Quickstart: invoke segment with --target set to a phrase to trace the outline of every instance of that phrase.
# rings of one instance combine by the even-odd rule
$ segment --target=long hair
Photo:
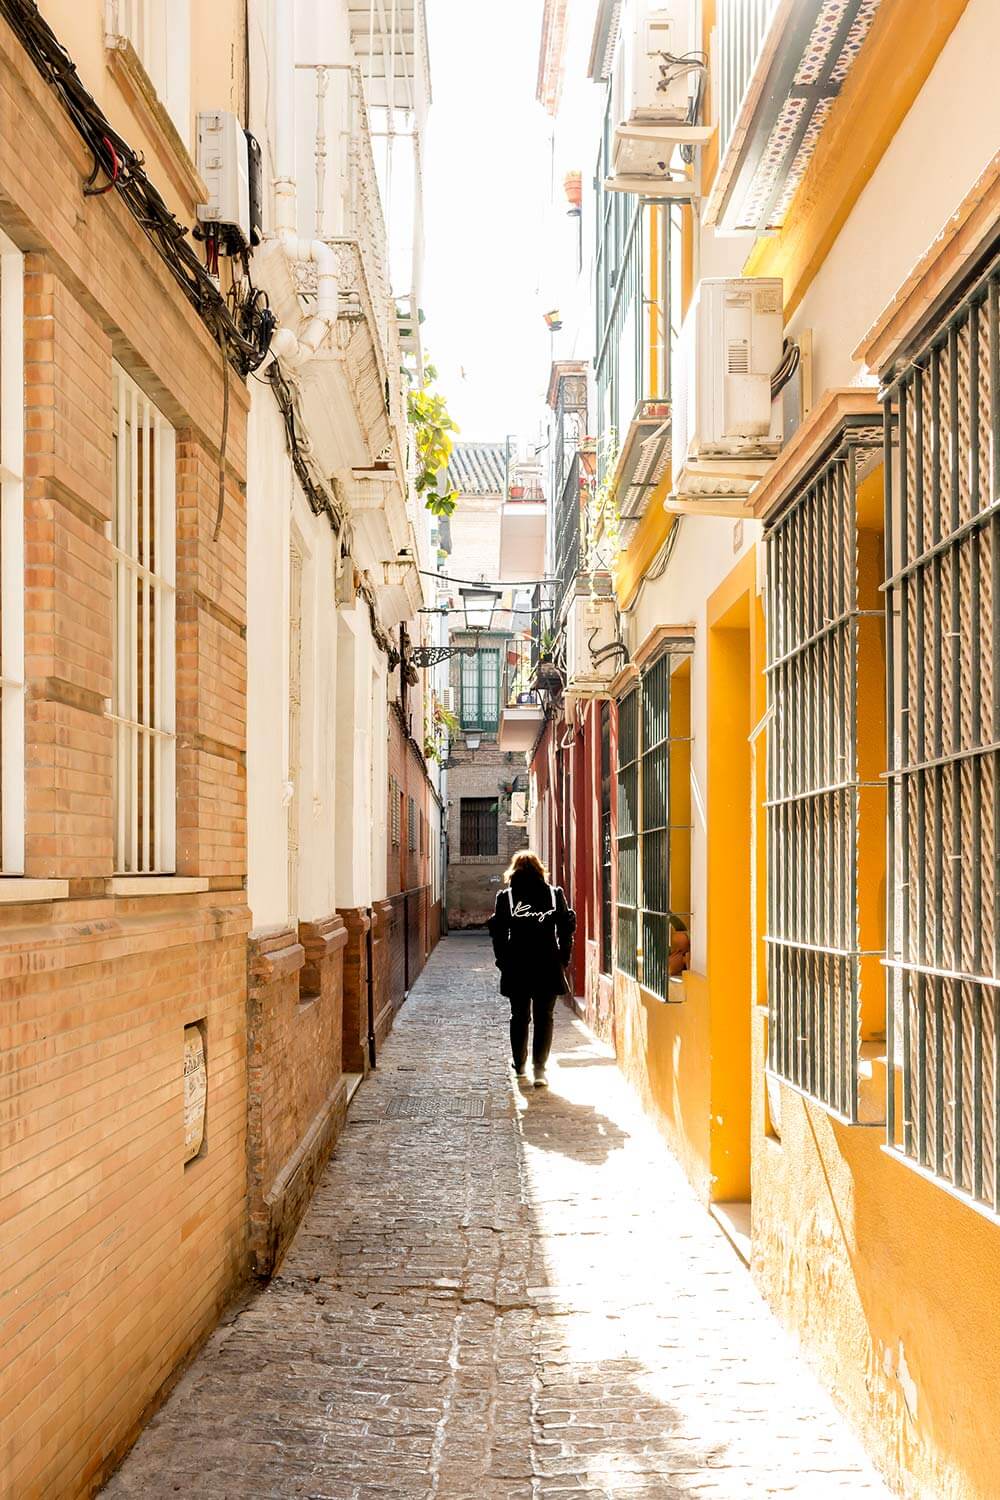
[[[514,854],[508,867],[504,874],[504,883],[509,886],[513,878],[518,875],[533,877],[546,884],[549,879],[549,873],[538,855],[529,849],[521,849]]]

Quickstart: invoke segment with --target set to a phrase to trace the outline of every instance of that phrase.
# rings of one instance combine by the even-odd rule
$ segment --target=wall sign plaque
[[[207,1098],[207,1070],[203,1031],[198,1023],[184,1027],[184,1163],[193,1160],[201,1151],[204,1142]]]

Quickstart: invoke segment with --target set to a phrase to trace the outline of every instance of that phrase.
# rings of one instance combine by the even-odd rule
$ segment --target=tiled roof
[[[459,442],[454,445],[448,469],[450,483],[460,494],[475,495],[502,495],[505,489],[505,467],[506,453],[504,444]]]

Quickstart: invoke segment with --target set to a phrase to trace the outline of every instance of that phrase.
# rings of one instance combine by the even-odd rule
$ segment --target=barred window
[[[690,878],[691,812],[690,783],[690,638],[679,638],[645,670],[641,683],[619,705],[617,965],[661,1000],[670,997],[670,983],[687,968],[691,920]]]
[[[964,296],[940,314],[922,344],[883,377],[887,408],[898,431],[898,457],[890,482],[889,670],[891,687],[889,975],[889,1046],[895,1084],[888,1093],[890,1143],[908,1158],[973,1200],[1000,1213],[1000,1059],[998,1055],[1000,955],[998,867],[1000,863],[1000,311],[1000,260],[995,259]]]
[[[461,728],[489,733],[496,732],[499,722],[500,685],[500,650],[495,648],[481,648],[474,653],[461,656]]]
[[[460,798],[460,852],[463,857],[494,856],[498,854],[499,806],[497,798]]]
[[[175,869],[175,443],[173,428],[131,378],[114,365],[113,496],[111,538],[115,567],[112,721],[114,725],[115,870],[124,874],[167,873]]]
[[[778,1076],[850,1121],[859,1119],[859,1076],[862,1045],[881,1036],[884,1012],[882,887],[884,875],[884,712],[882,573],[882,431],[876,416],[843,419],[811,472],[804,475],[766,534],[769,726],[766,811],[769,867],[766,902],[766,943],[769,1016],[769,1068]]]
[[[23,466],[24,444],[24,366],[23,255],[0,233],[0,873],[13,876],[24,872],[24,531]]]
[[[639,720],[640,692],[636,686],[620,702],[618,712],[617,860],[618,865],[616,962],[618,967],[634,978],[638,973],[638,905],[639,755]]]
[[[400,843],[401,830],[400,825],[401,816],[400,809],[400,794],[397,781],[394,777],[390,779],[390,819],[391,841],[393,847],[398,847]]]
[[[410,852],[415,852],[416,848],[416,809],[414,797],[409,797],[407,810],[408,848]]]

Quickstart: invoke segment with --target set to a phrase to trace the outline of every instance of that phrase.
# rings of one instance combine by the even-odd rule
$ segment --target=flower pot
[[[578,171],[571,171],[564,176],[564,189],[567,200],[573,209],[580,209],[582,202],[582,174]]]
[[[524,492],[524,487],[520,485],[511,485],[508,492],[511,499],[519,499],[523,498]]]

